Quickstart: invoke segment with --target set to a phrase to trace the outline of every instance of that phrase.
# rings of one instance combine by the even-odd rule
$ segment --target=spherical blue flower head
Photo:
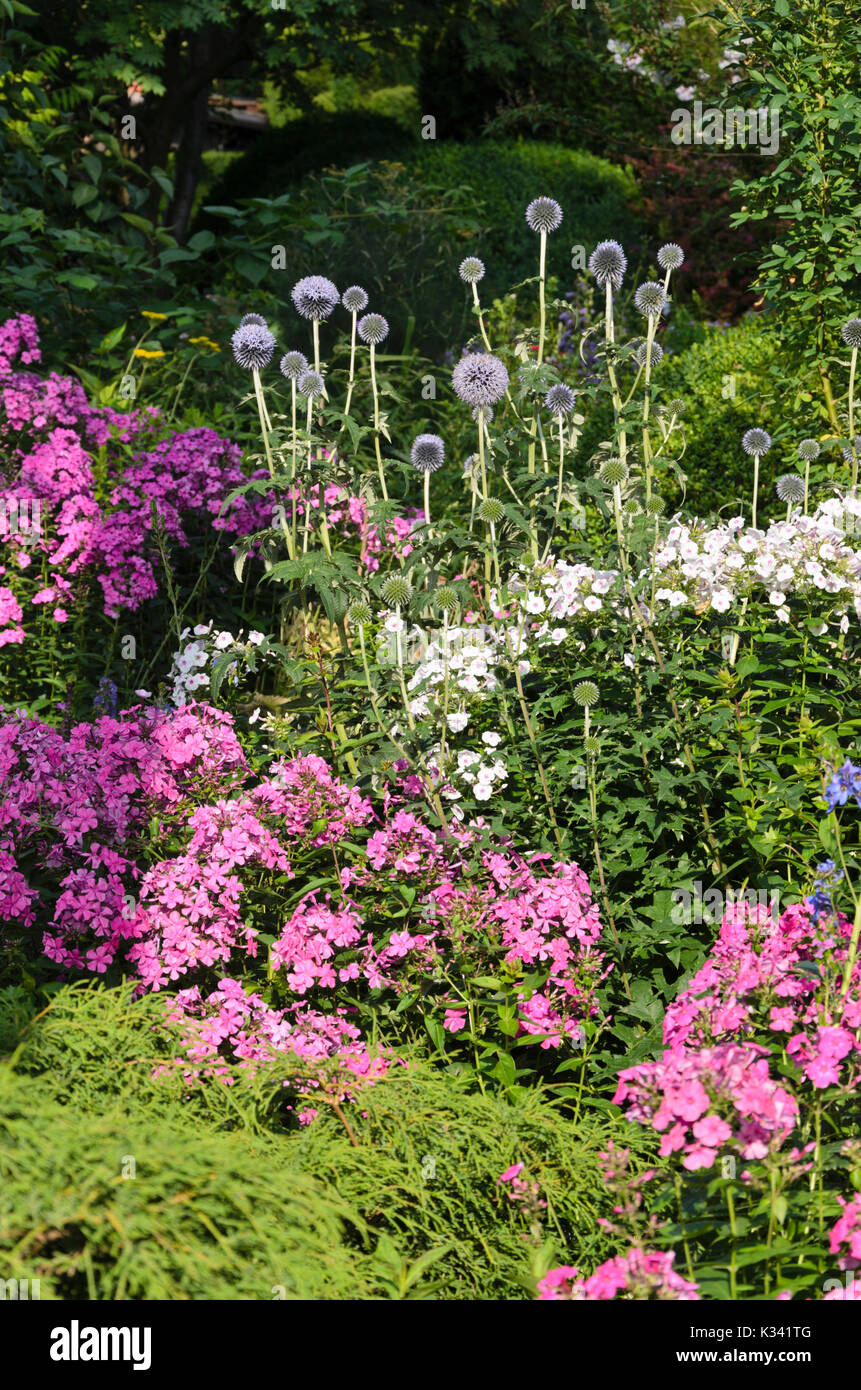
[[[262,316],[254,312],[243,315],[240,321],[240,327],[246,326],[250,324],[262,327],[268,327],[268,321]]]
[[[246,370],[259,370],[270,362],[276,346],[276,340],[268,328],[255,324],[246,324],[239,327],[234,333],[231,340],[234,357],[237,363]]]
[[[853,795],[857,803],[861,808],[861,767],[853,764],[848,760],[834,773],[825,793],[825,800],[829,811],[833,811],[837,805],[844,806],[848,801]]]
[[[323,376],[314,370],[308,370],[300,378],[298,382],[298,389],[301,395],[307,398],[312,398],[323,394],[324,386]]]
[[[627,266],[627,259],[624,251],[620,244],[614,240],[605,240],[598,245],[589,259],[589,270],[603,289],[608,283],[616,290],[620,289]]]
[[[352,313],[359,313],[364,311],[368,304],[368,294],[360,285],[348,286],[341,297],[341,302],[344,308]]]
[[[576,397],[574,390],[562,383],[549,388],[545,397],[545,405],[549,412],[557,417],[564,417],[571,413],[575,407]]]
[[[841,336],[844,342],[853,349],[861,348],[861,319],[857,318],[853,318],[848,321],[843,326],[841,330]]]
[[[667,243],[660,248],[657,254],[657,261],[660,267],[665,270],[675,270],[680,268],[684,261],[684,251],[677,243]]]
[[[292,350],[283,355],[279,364],[281,373],[289,379],[298,381],[309,369],[309,364],[305,355],[298,351]]]
[[[360,339],[367,344],[376,346],[383,342],[389,333],[389,325],[385,317],[377,313],[372,313],[365,316],[357,322],[357,333]]]
[[[666,302],[663,286],[660,282],[645,282],[636,289],[634,300],[636,308],[645,316],[651,318],[659,318]]]
[[[752,428],[745,433],[742,439],[742,448],[750,455],[762,456],[770,449],[772,442],[770,435],[764,430],[760,428]]]
[[[470,256],[463,259],[459,267],[459,275],[464,283],[473,284],[481,280],[485,274],[485,266],[483,262],[480,258],[474,256]]]
[[[563,219],[562,207],[553,199],[546,197],[538,197],[528,204],[525,215],[528,226],[534,231],[548,233],[557,230]]]
[[[301,316],[313,321],[325,320],[333,311],[339,300],[339,293],[333,282],[325,277],[313,275],[302,279],[294,285],[291,294],[294,305]]]
[[[454,368],[452,379],[453,388],[458,397],[470,406],[493,405],[503,397],[509,385],[509,375],[502,361],[496,356],[486,353],[470,353],[461,359]]]
[[[416,437],[411,447],[410,460],[414,468],[421,472],[435,472],[443,465],[445,454],[444,442],[438,435],[427,433]]]

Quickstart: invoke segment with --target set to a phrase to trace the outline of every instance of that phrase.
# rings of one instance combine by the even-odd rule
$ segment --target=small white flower
[[[728,611],[732,601],[732,594],[727,588],[722,587],[715,590],[711,597],[711,607],[716,611],[722,613]]]
[[[769,602],[776,607],[782,607],[785,603],[785,594],[778,590],[770,591],[769,598]]]
[[[473,793],[476,798],[483,801],[489,799],[492,794],[492,786],[484,782],[476,782],[473,788]]]
[[[448,726],[451,731],[455,733],[459,733],[465,729],[469,722],[469,715],[464,711],[449,714],[447,720]]]
[[[782,607],[775,610],[775,615],[780,621],[785,623],[790,621],[790,613],[787,607]]]
[[[233,644],[234,640],[233,636],[230,632],[224,631],[218,633],[215,639],[214,644],[215,649],[221,651],[227,650]]]
[[[249,645],[258,646],[265,640],[265,635],[257,630],[250,630],[247,640]]]
[[[602,603],[600,598],[593,594],[588,594],[583,600],[583,605],[586,610],[590,612],[596,612],[602,609]]]
[[[487,731],[482,734],[482,742],[491,747],[497,747],[502,740],[502,736],[497,732]]]

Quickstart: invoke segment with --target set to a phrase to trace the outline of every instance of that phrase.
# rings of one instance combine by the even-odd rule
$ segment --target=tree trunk
[[[166,219],[166,227],[180,244],[184,241],[187,233],[201,168],[201,158],[205,143],[208,117],[208,105],[211,83],[207,82],[197,93],[187,108],[176,158],[173,196]],[[189,46],[190,63],[193,69],[208,69],[213,53],[213,37],[211,29],[205,29],[194,35]]]

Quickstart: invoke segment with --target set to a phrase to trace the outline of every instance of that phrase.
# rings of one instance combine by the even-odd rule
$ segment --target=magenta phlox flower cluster
[[[635,1247],[622,1256],[616,1256],[597,1267],[591,1276],[581,1279],[578,1268],[571,1266],[560,1266],[550,1270],[538,1283],[538,1301],[592,1301],[616,1299],[699,1301],[698,1285],[685,1280],[673,1268],[674,1252],[646,1251]]]

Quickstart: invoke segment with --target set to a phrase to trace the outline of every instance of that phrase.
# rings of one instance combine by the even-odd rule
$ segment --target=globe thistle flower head
[[[667,243],[660,248],[657,254],[657,262],[662,269],[672,271],[680,268],[684,261],[684,251],[677,243]]]
[[[583,739],[583,744],[584,750],[590,758],[595,758],[600,750],[600,741],[595,737],[591,735]]]
[[[640,514],[642,510],[640,503],[636,498],[631,497],[624,503],[623,512],[629,517],[633,517]]]
[[[776,492],[779,500],[785,503],[802,502],[804,497],[804,480],[799,475],[790,473],[781,476],[776,483]]]
[[[659,343],[653,341],[651,346],[650,359],[652,366],[656,365],[660,363],[664,355],[664,351],[662,347]],[[637,348],[635,354],[635,359],[638,366],[644,367],[647,360],[647,343],[643,342]]]
[[[659,282],[651,282],[647,281],[640,285],[635,292],[634,300],[636,308],[647,318],[659,318],[665,306],[666,298],[663,285]]]
[[[580,682],[574,687],[573,694],[574,701],[582,707],[590,707],[595,705],[599,698],[599,691],[597,685],[592,681],[586,680]]]
[[[666,509],[666,503],[663,497],[654,493],[646,505],[646,510],[649,515],[656,517],[662,516]]]
[[[458,273],[462,281],[467,284],[474,284],[481,280],[485,274],[485,266],[479,257],[470,256],[463,259],[460,264]]]
[[[412,591],[409,581],[403,575],[390,575],[382,585],[381,593],[384,601],[388,606],[398,608],[409,603]]]
[[[574,390],[566,385],[558,384],[549,388],[545,397],[545,406],[551,414],[558,418],[562,418],[570,414],[575,407],[576,397]]]
[[[341,297],[341,303],[346,310],[352,313],[362,313],[368,306],[368,293],[360,286],[354,285],[347,287]]]
[[[628,469],[620,458],[609,458],[602,464],[599,473],[600,480],[609,486],[613,487],[624,484],[628,476]]]
[[[662,414],[672,417],[672,416],[681,417],[684,413],[686,408],[684,400],[680,398],[671,398],[662,409]]]
[[[475,422],[481,424],[490,424],[494,417],[494,412],[491,406],[475,406],[472,411],[472,417]]]
[[[772,441],[770,435],[764,430],[760,428],[753,428],[746,431],[742,439],[742,448],[750,455],[762,456],[770,449]]]
[[[319,322],[329,317],[339,301],[338,290],[332,281],[322,276],[312,275],[299,280],[292,289],[291,296],[297,312],[306,319]]]
[[[854,448],[851,446],[842,450],[843,458],[848,462],[853,462],[855,456],[861,457],[861,436],[856,436],[854,442]]]
[[[443,440],[437,435],[429,433],[418,435],[413,442],[410,453],[410,460],[413,467],[424,473],[436,471],[443,466],[445,455],[445,448]]]
[[[313,370],[308,370],[302,374],[298,381],[298,389],[301,395],[307,399],[312,399],[323,394],[324,388],[324,382],[321,374]]]
[[[357,600],[350,607],[348,616],[352,624],[358,627],[361,627],[371,622],[372,618],[372,612],[368,604],[363,600]]]
[[[357,334],[364,343],[375,346],[383,342],[389,333],[389,325],[387,321],[382,315],[375,313],[366,315],[357,322]]]
[[[589,270],[603,289],[608,283],[616,290],[620,289],[627,266],[627,259],[624,251],[620,244],[614,240],[600,242],[589,258]]]
[[[244,327],[250,325],[255,325],[259,327],[268,328],[268,322],[263,316],[253,312],[244,314],[240,320],[240,327]]]
[[[433,596],[434,601],[439,609],[445,613],[450,613],[456,610],[458,606],[458,597],[456,589],[451,585],[444,585],[437,589]]]
[[[267,327],[257,324],[247,324],[236,329],[231,340],[234,357],[237,363],[246,370],[259,370],[270,362],[276,345],[275,338]]]
[[[553,199],[546,197],[538,197],[528,204],[525,215],[527,223],[532,231],[547,233],[557,230],[563,219],[562,207]]]
[[[473,407],[493,405],[503,397],[509,385],[509,375],[502,361],[496,356],[486,353],[470,353],[458,362],[453,370],[452,383],[454,391],[463,402]]]
[[[819,455],[821,451],[821,447],[819,441],[814,438],[806,438],[799,443],[797,451],[799,456],[803,461],[808,462],[815,460]]]
[[[282,356],[279,364],[281,373],[288,379],[297,381],[309,370],[309,363],[304,354],[298,351],[290,351]]]
[[[853,349],[861,348],[861,318],[852,318],[845,323],[841,330],[841,335],[843,342]]]
[[[488,498],[479,505],[478,512],[479,519],[489,525],[497,525],[504,519],[505,515],[504,509],[502,504],[497,498]]]

